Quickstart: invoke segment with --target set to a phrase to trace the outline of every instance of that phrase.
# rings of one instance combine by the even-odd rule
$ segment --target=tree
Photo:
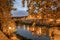
[[[13,1],[15,0],[0,0],[0,21],[2,22],[0,22],[2,26],[1,25],[2,30],[5,34],[9,34],[14,32],[15,31],[15,27],[16,27],[14,22],[11,17],[11,13],[10,13],[12,9],[13,5]]]
[[[60,19],[59,15],[60,16],[60,0],[26,0],[27,2],[28,11],[30,15],[32,15],[32,16],[38,16],[39,15],[40,16],[40,15],[43,15],[41,16],[44,22],[44,18],[47,21],[49,19],[50,21],[54,21],[55,24],[56,19],[58,19],[58,18]],[[38,17],[35,17],[35,18],[38,18]],[[49,24],[50,22],[48,21]],[[46,21],[45,23],[47,23]],[[50,19],[53,19],[53,20]],[[25,0],[24,0],[25,1]],[[24,5],[24,4],[23,4]]]

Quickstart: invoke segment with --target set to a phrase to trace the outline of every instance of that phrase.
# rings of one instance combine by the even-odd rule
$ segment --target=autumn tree
[[[13,5],[13,1],[15,0],[0,0],[0,22],[2,26],[1,27],[2,31],[7,34],[9,34],[15,31],[15,27],[16,27],[14,22],[11,17],[11,11],[13,8],[12,9]]]
[[[60,20],[60,16],[59,18],[60,14],[60,0],[25,0],[22,2],[25,3],[24,1],[28,1],[27,2],[28,11],[29,15],[36,16],[35,18],[38,18],[39,20],[38,16],[38,14],[40,18],[40,15],[42,20],[43,18],[43,22],[47,23],[51,23],[53,20],[54,22],[53,23],[55,23],[56,22],[57,24],[56,20],[59,20]],[[23,5],[24,5],[25,4],[23,4]],[[48,20],[50,21],[47,21]],[[59,21],[59,22],[60,22],[60,21]]]

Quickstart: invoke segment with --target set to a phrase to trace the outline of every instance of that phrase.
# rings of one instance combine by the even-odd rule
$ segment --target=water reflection
[[[50,40],[60,40],[60,27],[53,27],[49,29],[49,32]]]
[[[59,40],[60,38],[60,28],[56,27],[48,28],[44,26],[39,26],[41,27],[37,26],[33,26],[25,25],[19,25],[21,26],[17,26],[17,32],[16,30],[17,34],[19,34],[23,36],[34,40]],[[49,38],[50,38],[51,39],[49,39]]]

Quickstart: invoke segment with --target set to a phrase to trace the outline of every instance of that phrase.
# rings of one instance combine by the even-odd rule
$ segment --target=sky
[[[21,1],[23,0],[15,0],[14,5],[15,8],[17,8],[17,10],[21,10],[26,11],[27,10],[27,3],[25,3],[26,6],[24,7],[22,7],[22,2]]]
[[[22,2],[21,1],[23,0],[15,0],[14,5],[13,7],[18,9],[14,11],[13,9],[11,12],[13,16],[17,16],[15,15],[19,16],[24,16],[29,14],[26,12],[27,8],[27,2],[25,3],[25,7],[22,7]],[[16,15],[16,13],[17,13],[17,14]],[[24,13],[25,13],[25,14],[24,15]]]

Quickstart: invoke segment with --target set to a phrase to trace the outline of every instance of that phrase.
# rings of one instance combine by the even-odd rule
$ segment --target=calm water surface
[[[16,34],[18,34],[29,39],[36,40],[49,40],[49,36],[47,35],[45,35],[45,37],[41,32],[41,28],[40,27],[36,27],[32,26],[34,27],[29,26],[31,27],[23,25],[21,26],[17,26],[17,29]],[[43,36],[41,36],[42,34]]]

